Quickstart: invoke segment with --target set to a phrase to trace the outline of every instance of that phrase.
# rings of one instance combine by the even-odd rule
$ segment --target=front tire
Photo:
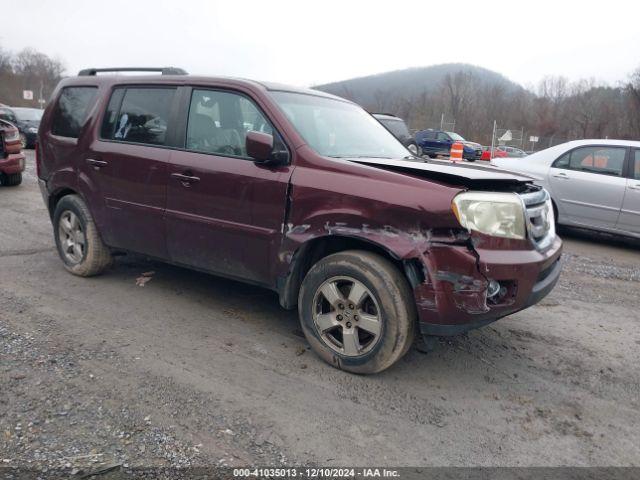
[[[302,284],[299,296],[298,307],[302,329],[313,350],[326,362],[336,367],[353,373],[368,374],[380,372],[394,364],[409,350],[414,338],[416,312],[410,288],[405,278],[389,260],[371,252],[352,250],[329,255],[314,265],[307,274]]]
[[[73,274],[84,277],[95,276],[105,271],[112,263],[111,251],[105,246],[100,237],[90,212],[84,201],[77,195],[67,195],[60,200],[56,206],[53,219],[54,233],[57,248],[65,268]]]

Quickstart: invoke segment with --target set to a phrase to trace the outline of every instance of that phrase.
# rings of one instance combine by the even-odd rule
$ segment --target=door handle
[[[88,158],[87,160],[86,158],[86,163],[94,167],[94,169],[99,170],[100,168],[108,165],[108,162],[101,160],[94,159],[90,158]]]
[[[635,184],[637,185],[631,185],[627,188],[635,190],[640,190],[640,184]]]
[[[553,177],[561,179],[569,180],[570,178],[567,174],[563,173],[557,173],[559,174],[554,174]]]
[[[177,173],[173,173],[172,172],[171,177],[176,179],[183,183],[184,184],[190,185],[192,183],[196,183],[200,181],[200,178],[196,176],[189,175]]]

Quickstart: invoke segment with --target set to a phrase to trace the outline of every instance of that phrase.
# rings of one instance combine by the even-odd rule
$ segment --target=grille
[[[536,248],[543,250],[551,246],[555,237],[555,230],[553,214],[553,209],[548,192],[541,188],[536,191],[520,194],[525,208],[527,228],[528,236]]]

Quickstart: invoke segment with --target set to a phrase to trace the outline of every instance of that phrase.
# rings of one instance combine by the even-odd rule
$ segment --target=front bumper
[[[432,247],[423,257],[428,278],[414,289],[414,293],[419,319],[421,334],[443,336],[454,335],[482,326],[533,305],[541,300],[553,289],[559,278],[561,269],[560,261],[562,242],[557,236],[552,245],[544,253],[534,249],[488,249],[478,248],[471,250],[465,245],[440,245]],[[504,288],[504,294],[492,300],[487,299],[488,280],[497,280]]]
[[[466,150],[466,148],[463,152],[463,158],[469,160],[478,160],[480,159],[482,155],[482,151],[472,150]]]
[[[0,158],[0,173],[7,174],[14,174],[19,173],[25,170],[25,155],[22,153],[17,153],[15,154],[10,154],[5,158]]]

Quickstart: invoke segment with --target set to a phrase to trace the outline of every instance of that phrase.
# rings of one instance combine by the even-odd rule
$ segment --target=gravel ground
[[[309,349],[299,330],[295,313],[282,311],[273,292],[134,257],[121,258],[108,274],[88,280],[66,274],[54,250],[50,224],[38,191],[30,151],[29,168],[22,187],[0,188],[0,466],[36,468],[65,468],[72,472],[90,472],[114,465],[143,466],[347,465],[516,466],[640,466],[640,336],[638,329],[640,298],[640,246],[606,237],[565,231],[564,273],[557,288],[541,304],[478,331],[441,341],[427,356],[413,349],[399,364],[377,376],[362,377],[340,372],[322,363]],[[137,277],[148,271],[155,272],[143,287],[135,285]]]

